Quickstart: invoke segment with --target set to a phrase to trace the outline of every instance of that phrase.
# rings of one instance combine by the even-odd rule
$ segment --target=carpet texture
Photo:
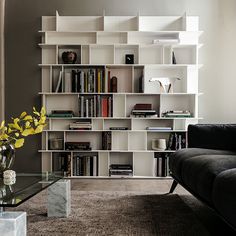
[[[72,190],[72,211],[69,218],[47,218],[47,214],[46,203],[47,197],[46,190],[15,209],[26,211],[28,216],[28,232],[28,236],[46,235],[48,236],[55,235],[62,236],[86,235],[90,236],[97,235],[141,235],[139,236],[152,235],[202,235],[200,236],[208,235],[208,233],[195,216],[191,209],[183,202],[179,196],[174,194],[166,195],[159,195],[147,194],[136,192],[125,192],[119,191],[115,192],[103,191],[84,191]]]

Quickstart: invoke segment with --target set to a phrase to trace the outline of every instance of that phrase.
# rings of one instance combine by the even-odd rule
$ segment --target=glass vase
[[[13,145],[11,144],[7,144],[0,146],[0,177],[2,177],[4,171],[10,169],[12,166],[14,161],[15,155],[15,149]]]

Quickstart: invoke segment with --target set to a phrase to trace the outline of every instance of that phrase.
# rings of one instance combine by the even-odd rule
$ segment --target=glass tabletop
[[[11,182],[5,180],[0,178],[0,207],[15,207],[32,197],[41,191],[45,189],[59,180],[63,178],[63,176],[61,173],[49,172],[44,172],[42,173],[18,173],[17,172],[15,181]]]

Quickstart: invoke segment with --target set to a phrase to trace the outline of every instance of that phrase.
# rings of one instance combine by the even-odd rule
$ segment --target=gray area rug
[[[61,236],[67,235],[71,236],[76,235],[133,235],[138,235],[142,236],[149,235],[202,235],[200,236],[208,235],[208,233],[195,216],[191,209],[185,204],[179,196],[174,194],[166,195],[159,195],[147,194],[136,192],[125,192],[119,191],[115,192],[103,191],[84,191],[72,190],[72,211],[69,218],[47,218],[47,213],[46,204],[47,196],[46,191],[39,194],[17,208],[17,210],[22,210],[27,212],[28,216],[28,236],[47,235],[47,236],[56,235]]]

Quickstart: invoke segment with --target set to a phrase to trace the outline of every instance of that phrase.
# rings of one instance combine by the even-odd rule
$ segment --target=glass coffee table
[[[13,208],[18,206],[43,190],[48,188],[48,217],[68,217],[70,213],[71,206],[70,185],[70,179],[63,179],[64,177],[61,173],[51,172],[45,172],[43,173],[18,173],[16,176],[16,181],[11,183],[8,182],[3,179],[0,179],[0,228],[1,236],[8,235],[17,235],[21,236],[26,235],[26,212],[10,211],[5,211],[5,207],[11,207]]]

